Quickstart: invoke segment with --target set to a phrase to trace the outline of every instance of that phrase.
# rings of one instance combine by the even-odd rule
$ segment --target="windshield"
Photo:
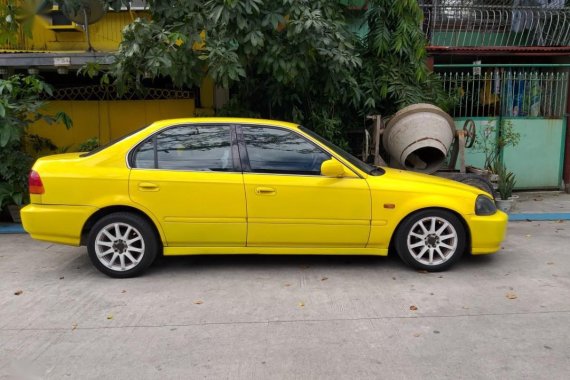
[[[345,151],[341,148],[312,131],[300,125],[301,130],[320,142],[325,145],[330,149],[350,163],[355,166],[360,170],[370,175],[377,176],[384,174],[385,172],[383,169],[373,166],[364,162],[356,157]]]

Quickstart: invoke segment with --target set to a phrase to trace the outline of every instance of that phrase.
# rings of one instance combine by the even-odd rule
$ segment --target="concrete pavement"
[[[433,274],[416,272],[404,266],[395,258],[370,257],[262,256],[212,256],[165,258],[140,278],[121,280],[109,279],[92,268],[84,249],[35,242],[25,235],[0,235],[0,380],[17,377],[88,379],[124,378],[331,379],[418,379],[431,377],[441,379],[567,379],[570,367],[570,222],[510,222],[508,237],[501,252],[490,256],[467,257],[448,272]]]

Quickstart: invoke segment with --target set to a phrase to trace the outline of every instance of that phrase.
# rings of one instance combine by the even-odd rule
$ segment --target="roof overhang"
[[[64,66],[71,68],[77,68],[82,66],[89,62],[97,62],[103,65],[107,65],[113,63],[113,58],[112,53],[106,52],[36,52],[14,51],[5,50],[0,52],[0,67],[17,69],[20,68],[27,68],[31,66],[42,68],[54,68]]]

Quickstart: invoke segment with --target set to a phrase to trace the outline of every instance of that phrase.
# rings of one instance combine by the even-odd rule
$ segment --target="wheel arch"
[[[441,207],[424,207],[413,211],[404,216],[398,223],[391,236],[389,246],[390,251],[393,251],[395,249],[394,244],[394,240],[397,235],[398,231],[405,220],[420,212],[428,210],[434,210],[445,211],[450,213],[457,217],[461,223],[464,229],[466,236],[466,243],[465,248],[467,252],[471,252],[471,231],[468,224],[461,214],[454,210],[449,208]]]
[[[146,220],[154,231],[159,240],[161,245],[165,246],[165,239],[161,230],[155,221],[145,212],[135,207],[123,205],[106,206],[98,210],[90,216],[84,224],[81,233],[80,245],[86,246],[89,233],[96,222],[106,216],[118,212],[129,212],[140,216]]]

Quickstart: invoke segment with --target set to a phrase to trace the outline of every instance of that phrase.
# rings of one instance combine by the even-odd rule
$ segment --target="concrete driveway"
[[[35,242],[25,235],[0,235],[0,378],[98,378],[327,379],[463,378],[538,379],[567,379],[570,371],[570,222],[510,222],[509,234],[502,251],[493,256],[467,257],[447,273],[419,273],[402,265],[396,258],[369,257],[247,256],[213,256],[164,258],[141,278],[114,281],[93,269],[84,249]]]

